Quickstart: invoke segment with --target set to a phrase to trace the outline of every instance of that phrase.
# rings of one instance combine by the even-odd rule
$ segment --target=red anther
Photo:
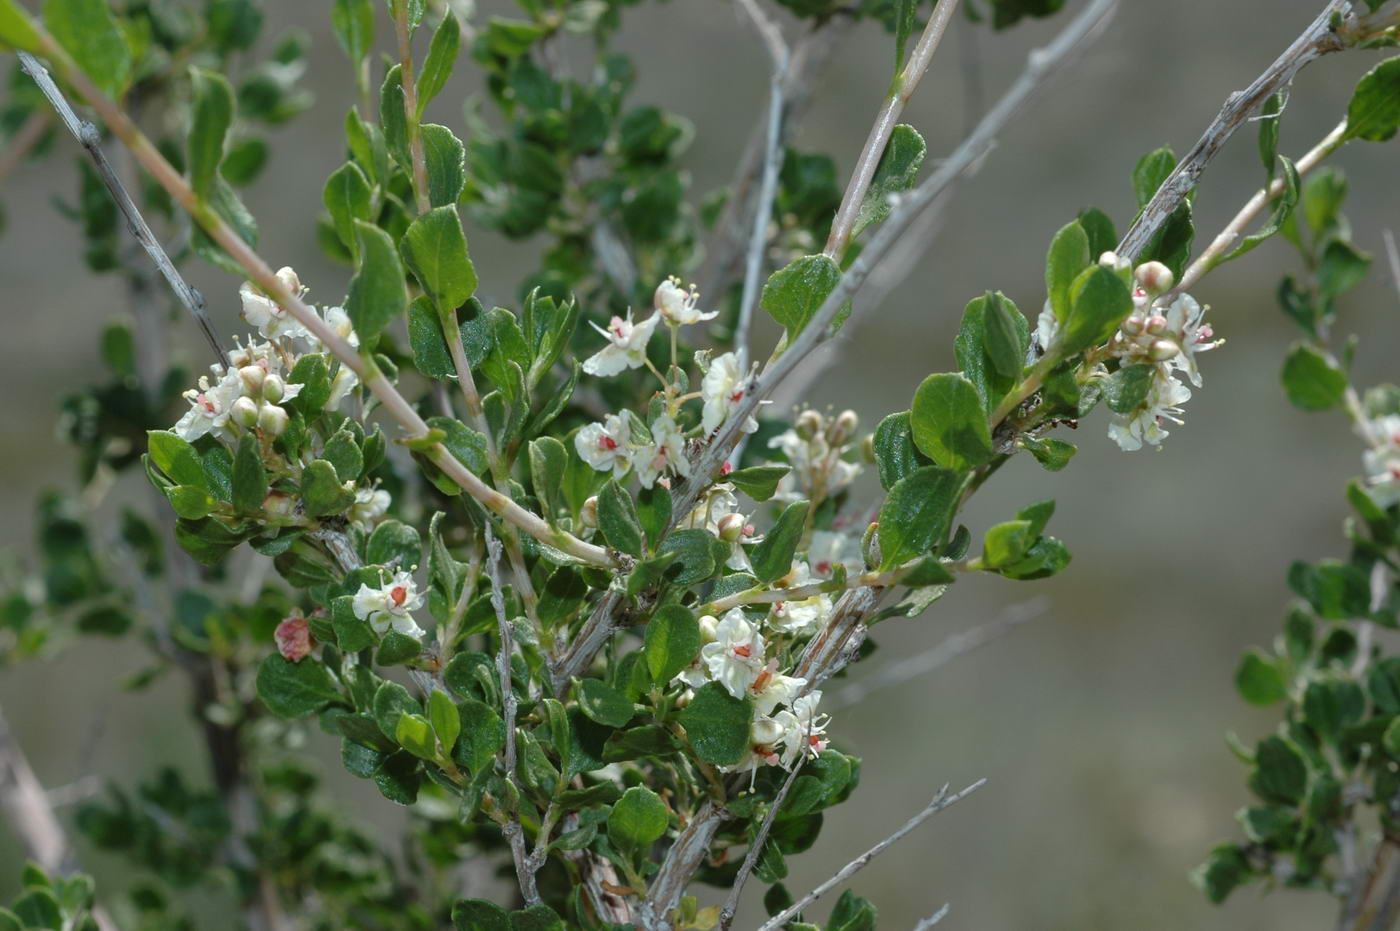
[[[402,606],[407,598],[407,589],[402,585],[393,587],[390,591],[390,598],[396,606]]]
[[[733,466],[732,462],[726,460],[723,464],[720,470],[720,475],[726,475],[733,471]]]
[[[744,657],[750,657],[752,652],[751,648],[747,645],[741,645],[733,648],[733,651],[736,655]]]
[[[614,439],[604,434],[598,441],[599,448],[610,451],[614,450],[618,447],[618,443]]]

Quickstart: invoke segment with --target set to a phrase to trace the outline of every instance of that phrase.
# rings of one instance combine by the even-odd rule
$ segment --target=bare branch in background
[[[805,755],[797,760],[770,805],[762,823],[751,843],[720,912],[719,925],[722,931],[728,931],[734,919],[743,889],[765,845],[773,823],[793,785],[803,768],[806,759]]]
[[[951,908],[949,904],[945,904],[936,912],[928,918],[921,920],[912,931],[926,931],[938,924],[950,913]]]
[[[35,110],[13,135],[8,146],[0,156],[0,183],[21,166],[37,144],[43,139],[50,125],[52,118],[50,114],[42,110]]]
[[[48,872],[63,874],[71,873],[76,867],[71,844],[52,807],[51,802],[4,718],[0,712],[0,802],[6,809],[9,821],[28,856]],[[89,913],[102,931],[115,931],[116,926],[104,910],[95,906]]]
[[[1347,45],[1332,26],[1333,17],[1351,9],[1348,0],[1330,0],[1317,17],[1279,57],[1244,90],[1230,95],[1215,120],[1160,186],[1119,244],[1117,252],[1132,261],[1137,258],[1153,236],[1195,187],[1210,161],[1218,154],[1228,140],[1271,95],[1288,85],[1303,67],[1326,54],[1343,48]]]
[[[950,796],[946,785],[940,789],[929,805],[893,833],[850,862],[833,876],[761,926],[759,931],[776,931],[822,896],[844,882],[895,843],[904,837],[933,815],[971,794],[986,783],[986,779],[981,779],[955,794]]]
[[[1392,282],[1399,296],[1400,294],[1400,251],[1397,246],[1395,237],[1391,229],[1386,228],[1383,232],[1383,238],[1387,255]]]
[[[1037,598],[1005,609],[999,616],[988,622],[947,637],[929,650],[901,660],[890,662],[829,696],[824,704],[827,710],[832,712],[859,704],[871,695],[927,674],[999,638],[1019,626],[1042,616],[1049,607],[1049,598]]]
[[[100,134],[94,125],[79,118],[69,105],[41,62],[25,52],[17,52],[21,64],[53,107],[63,124],[89,154],[97,172],[125,218],[131,232],[161,273],[180,302],[194,318],[217,360],[222,364],[227,364],[227,358],[220,339],[206,311],[206,302],[202,295],[185,281],[157,239],[106,157],[100,145]]]

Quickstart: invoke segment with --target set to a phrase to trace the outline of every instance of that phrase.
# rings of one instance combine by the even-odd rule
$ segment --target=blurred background
[[[1226,346],[1204,358],[1205,383],[1161,452],[1122,453],[1104,435],[1106,417],[1099,411],[1071,438],[1082,447],[1071,468],[1052,476],[1020,456],[976,500],[966,520],[976,532],[1040,497],[1060,502],[1051,528],[1076,555],[1062,576],[1037,584],[969,577],[921,619],[889,622],[873,632],[880,648],[853,679],[1039,596],[1043,613],[981,650],[837,715],[834,739],[866,760],[855,799],[831,812],[819,847],[793,860],[789,889],[807,889],[905,821],[946,781],[956,788],[986,776],[987,787],[931,821],[858,876],[853,887],[879,905],[884,928],[906,928],[951,901],[948,929],[1306,929],[1330,926],[1334,910],[1326,895],[1243,890],[1222,908],[1210,907],[1186,877],[1216,839],[1238,834],[1231,814],[1246,801],[1243,770],[1221,738],[1230,729],[1252,744],[1276,719],[1242,704],[1230,682],[1240,652],[1274,637],[1288,599],[1283,576],[1289,561],[1344,553],[1342,483],[1359,470],[1359,450],[1340,414],[1305,415],[1286,404],[1277,375],[1292,333],[1272,294],[1295,260],[1287,245],[1274,241],[1196,288]],[[1051,236],[1083,206],[1100,206],[1125,230],[1134,206],[1129,173],[1137,156],[1164,143],[1186,151],[1232,91],[1246,86],[1312,18],[1320,2],[1180,0],[1172,5],[1126,0],[1108,31],[1003,134],[998,148],[943,207],[939,232],[905,281],[875,306],[861,304],[839,362],[812,387],[812,402],[856,409],[868,430],[887,412],[904,409],[923,375],[954,367],[951,343],[964,302],[988,288],[1001,288],[1033,317],[1043,297],[1043,254]],[[101,321],[124,302],[119,282],[83,271],[80,233],[49,201],[74,195],[76,145],[62,137],[56,159],[23,168],[1,191],[10,220],[0,245],[0,298],[11,346],[0,369],[0,541],[22,554],[32,546],[34,495],[72,475],[68,448],[53,436],[56,398],[91,377]],[[46,785],[59,786],[93,773],[128,781],[149,776],[160,764],[202,765],[178,676],[136,695],[115,691],[115,683],[144,663],[140,645],[87,640],[51,664],[33,663],[0,672],[0,702]],[[693,119],[692,200],[725,183],[766,98],[767,58],[747,23],[724,0],[686,0],[631,9],[619,45],[635,56],[640,79],[632,103],[654,103]],[[260,250],[274,265],[293,264],[319,300],[342,294],[349,274],[321,257],[312,233],[324,176],[341,161],[341,121],[353,93],[322,2],[269,2],[267,36],[294,25],[309,31],[316,107],[275,134],[272,165],[246,199],[262,226]],[[1343,301],[1338,332],[1358,331],[1357,383],[1394,380],[1400,301],[1385,269],[1381,230],[1400,226],[1400,148],[1355,142],[1333,159],[1353,181],[1349,212],[1358,244],[1378,257],[1370,280]],[[956,145],[980,107],[964,78],[978,74],[984,107],[1021,71],[1026,56],[1083,4],[1071,1],[1065,14],[1000,33],[959,22],[903,118],[926,135],[932,160]],[[836,156],[844,180],[887,83],[890,39],[873,24],[849,37],[825,74],[796,145]],[[1354,84],[1380,53],[1357,53],[1317,62],[1300,76],[1284,117],[1282,152],[1297,157],[1337,122]],[[1250,127],[1210,166],[1196,202],[1198,242],[1213,236],[1257,186],[1262,175]],[[485,293],[505,302],[533,263],[536,247],[481,234],[469,239]],[[391,825],[400,814],[336,765],[334,741],[311,734],[333,789],[369,819]],[[237,280],[191,262],[222,333],[236,333]],[[460,68],[433,117],[465,132],[456,102],[476,90],[470,68]],[[0,823],[0,897],[13,891],[20,849]],[[203,364],[195,330],[182,320],[176,338],[188,358]],[[116,874],[113,861],[84,850],[84,864],[102,879]]]

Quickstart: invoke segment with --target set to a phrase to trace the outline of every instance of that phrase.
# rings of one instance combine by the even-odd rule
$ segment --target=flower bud
[[[283,285],[295,295],[300,295],[302,291],[302,285],[296,272],[289,266],[280,268],[275,275]]]
[[[250,395],[255,397],[260,394],[267,372],[262,366],[249,364],[238,369],[238,374],[246,392]]]
[[[774,744],[782,738],[784,730],[781,724],[770,718],[759,718],[754,722],[751,734],[754,744],[767,745]]]
[[[1155,294],[1164,292],[1170,289],[1174,283],[1174,276],[1170,269],[1160,262],[1156,261],[1149,261],[1138,266],[1133,274],[1138,284],[1149,292]]]
[[[862,441],[861,452],[863,460],[867,463],[875,463],[877,460],[875,450],[873,434],[866,434]]]
[[[1163,316],[1158,314],[1147,318],[1144,329],[1148,334],[1155,335],[1159,335],[1165,332],[1167,328],[1167,319]]]
[[[295,512],[297,505],[296,501],[288,494],[273,490],[267,494],[262,505],[262,510],[265,515],[274,518],[282,518],[291,517]]]
[[[818,412],[810,409],[803,411],[798,417],[794,425],[795,430],[800,437],[809,440],[815,437],[823,428],[823,418]]]
[[[702,643],[707,643],[714,642],[717,638],[717,633],[718,621],[713,615],[703,615],[698,622]]]
[[[286,388],[284,380],[280,376],[273,374],[268,374],[263,381],[262,396],[265,400],[275,404],[284,398]]]
[[[1107,267],[1112,268],[1116,266],[1119,260],[1119,256],[1115,252],[1110,250],[1102,253],[1098,260],[1098,264]]]
[[[597,496],[591,496],[585,500],[580,512],[580,520],[583,526],[589,528],[593,528],[597,527],[598,519],[598,500]]]
[[[1145,317],[1134,313],[1124,320],[1120,327],[1123,332],[1131,336],[1135,336],[1141,334],[1145,326]]]
[[[858,415],[853,411],[848,409],[839,414],[828,428],[827,437],[830,444],[834,447],[845,445],[855,434],[859,424]]]
[[[238,397],[230,407],[230,415],[234,422],[246,428],[252,428],[257,424],[259,413],[257,404],[248,397]]]
[[[265,404],[258,410],[257,423],[258,429],[273,436],[280,436],[285,432],[289,424],[289,415],[281,408],[272,404]]]
[[[736,543],[742,538],[745,524],[745,519],[743,515],[736,513],[732,513],[722,516],[717,523],[718,537],[726,543]]]
[[[315,640],[310,634],[308,622],[305,617],[289,617],[282,621],[275,630],[274,637],[279,651],[284,658],[291,662],[298,662],[311,653],[315,646]]]
[[[1175,341],[1168,339],[1156,339],[1149,348],[1149,356],[1155,362],[1163,362],[1175,357],[1180,351],[1180,347]]]

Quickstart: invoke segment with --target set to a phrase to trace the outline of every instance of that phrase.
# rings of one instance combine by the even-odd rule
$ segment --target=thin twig
[[[1017,627],[1043,615],[1049,604],[1049,598],[1039,598],[1019,604],[1010,606],[992,621],[949,636],[928,650],[904,659],[890,662],[863,678],[844,687],[823,702],[825,710],[832,712],[859,704],[873,694],[927,674],[999,638]]]
[[[981,779],[955,794],[950,796],[946,785],[935,795],[931,803],[892,834],[850,862],[833,876],[761,926],[759,931],[776,931],[823,895],[844,882],[895,843],[908,834],[933,815],[971,794],[986,783],[986,779]]]
[[[957,7],[957,0],[943,0],[938,3],[875,120],[860,154],[834,219],[823,254],[838,261],[846,249],[854,232],[864,200],[889,140],[907,103],[914,93],[942,39]]]
[[[9,821],[29,857],[47,871],[60,874],[71,873],[76,867],[72,846],[53,810],[51,802],[4,718],[0,712],[0,803],[8,810]],[[115,931],[116,926],[102,908],[94,906],[89,913],[102,931]]]
[[[1279,57],[1244,90],[1230,95],[1216,118],[1197,142],[1162,183],[1123,238],[1116,251],[1130,260],[1136,259],[1157,231],[1177,209],[1196,185],[1207,166],[1228,140],[1270,96],[1288,85],[1303,67],[1326,54],[1344,48],[1345,44],[1333,28],[1333,17],[1351,8],[1348,0],[1329,0],[1321,12]]]
[[[517,699],[512,685],[511,658],[514,651],[514,640],[509,619],[506,615],[499,563],[502,557],[502,546],[488,524],[483,526],[487,550],[486,572],[491,588],[490,600],[496,616],[501,645],[497,655],[497,666],[502,694],[504,732],[503,765],[506,779],[516,783],[517,754],[516,735]],[[535,880],[535,871],[531,870],[523,830],[517,812],[503,812],[505,820],[500,827],[510,846],[521,891],[527,906],[532,907],[542,903]]]
[[[419,214],[426,214],[430,208],[430,203],[425,160],[417,111],[417,103],[408,18],[410,3],[406,0],[393,0],[392,10],[401,68],[400,73],[405,112],[407,144],[409,148],[415,201]]]
[[[53,117],[46,111],[36,108],[13,135],[6,149],[0,156],[0,184],[21,166],[34,148],[44,137]]]
[[[17,52],[22,68],[28,73],[52,106],[67,130],[76,138],[88,153],[99,175],[127,222],[131,232],[161,273],[179,301],[194,318],[219,363],[227,364],[227,357],[216,331],[206,311],[206,303],[201,293],[185,281],[157,239],[106,157],[100,145],[100,134],[94,125],[79,118],[70,106],[42,63],[28,53]]]
[[[781,142],[784,100],[784,81],[789,65],[789,51],[777,26],[762,11],[755,0],[738,0],[740,7],[746,12],[765,41],[772,61],[767,128],[759,193],[757,198],[747,256],[747,263],[733,343],[743,369],[747,367],[749,330],[758,298],[759,280],[762,274],[772,210],[783,153]]]
[[[1386,228],[1382,232],[1386,252],[1393,285],[1397,292],[1400,296],[1400,251],[1397,247],[1395,236],[1390,229]]]
[[[1186,292],[1206,274],[1223,260],[1228,251],[1236,244],[1253,221],[1269,202],[1282,195],[1287,181],[1280,175],[1266,187],[1256,192],[1227,225],[1197,257],[1184,272],[1180,281],[1172,288],[1172,293]],[[1298,176],[1302,178],[1345,143],[1347,122],[1343,120],[1316,145],[1294,163]]]
[[[920,921],[912,931],[926,931],[940,923],[951,911],[951,905],[945,903],[940,909],[928,918]]]
[[[743,889],[761,854],[772,826],[785,800],[802,769],[806,759],[804,754],[795,764],[771,803],[760,826],[751,843],[720,912],[719,927],[724,931],[728,931],[734,919]]]

